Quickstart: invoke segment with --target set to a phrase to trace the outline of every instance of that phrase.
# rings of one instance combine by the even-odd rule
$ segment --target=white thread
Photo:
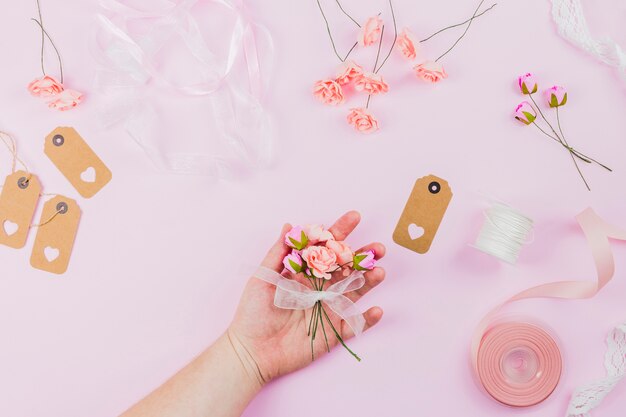
[[[472,246],[503,261],[512,264],[516,263],[521,249],[523,245],[529,242],[528,239],[533,227],[533,221],[505,204],[495,202],[494,205],[485,212],[485,221],[481,230],[475,242]]]

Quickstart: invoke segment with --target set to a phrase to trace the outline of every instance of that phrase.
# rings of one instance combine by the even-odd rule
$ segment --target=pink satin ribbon
[[[474,371],[486,391],[499,402],[513,406],[527,406],[537,404],[549,396],[556,386],[560,377],[561,367],[561,358],[558,347],[550,335],[539,327],[524,323],[512,322],[493,324],[496,314],[505,306],[515,301],[532,298],[584,299],[594,297],[614,276],[615,266],[612,252],[610,247],[609,238],[626,241],[626,231],[606,223],[590,207],[575,217],[584,233],[589,244],[596,267],[598,277],[596,281],[562,281],[545,284],[529,288],[514,295],[488,313],[479,324],[471,345],[471,357]],[[506,375],[502,365],[505,355],[516,347],[509,342],[516,339],[522,349],[526,348],[534,352],[539,362],[537,366],[542,371],[537,373],[534,380],[522,383],[511,380],[510,375]]]

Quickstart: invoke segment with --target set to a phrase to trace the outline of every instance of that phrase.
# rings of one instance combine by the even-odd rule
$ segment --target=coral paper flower
[[[527,125],[533,123],[537,116],[535,111],[528,101],[524,101],[518,105],[515,111],[515,118],[523,123]]]
[[[294,226],[285,236],[285,241],[286,245],[292,248],[297,250],[301,250],[305,248],[309,241],[307,235],[303,229],[303,228],[299,226]]]
[[[416,57],[419,50],[420,42],[416,39],[414,35],[408,28],[404,28],[398,36],[396,42],[398,49],[404,57],[410,60],[414,60]]]
[[[331,232],[325,229],[323,225],[308,225],[303,228],[311,244],[315,244],[321,242],[325,242],[330,240],[334,240],[334,237]]]
[[[355,254],[353,261],[353,266],[355,270],[370,270],[374,268],[376,264],[375,255],[374,250],[369,250],[362,253]]]
[[[302,272],[303,268],[303,261],[300,255],[296,250],[292,250],[292,252],[286,256],[283,260],[283,264],[285,268],[291,272],[296,274]]]
[[[337,261],[340,265],[344,265],[352,262],[353,258],[353,253],[350,247],[342,241],[330,240],[326,242],[326,247],[335,253],[336,257],[337,257]]]
[[[441,64],[437,62],[428,60],[413,67],[418,78],[430,82],[435,83],[445,78],[447,78],[447,74]]]
[[[315,83],[313,91],[314,96],[323,103],[329,105],[336,105],[340,104],[344,101],[344,97],[341,85],[337,82],[333,80],[320,80]]]
[[[335,81],[339,84],[342,85],[348,84],[353,81],[361,77],[363,73],[363,68],[354,62],[354,61],[350,60],[341,64],[338,70]]]
[[[75,107],[82,102],[83,94],[74,90],[67,89],[58,94],[50,101],[48,103],[49,108],[56,109],[60,111],[66,111],[71,109]]]
[[[331,272],[337,269],[337,258],[334,252],[324,246],[310,246],[302,251],[302,257],[307,264],[313,276],[318,278],[331,279]]]
[[[381,76],[372,72],[368,72],[363,74],[360,78],[356,79],[355,84],[355,89],[358,91],[363,91],[368,94],[372,94],[385,93],[389,90],[388,84],[386,84]]]
[[[546,89],[545,94],[546,100],[550,107],[554,108],[555,107],[559,107],[565,105],[567,101],[567,92],[564,87],[558,86],[555,85],[547,90]]]
[[[29,83],[27,88],[31,95],[42,98],[47,98],[58,94],[64,91],[64,86],[53,77],[46,75],[36,79]]]
[[[534,76],[532,73],[527,73],[518,77],[518,83],[520,90],[523,94],[532,94],[537,92],[538,86]]]
[[[347,118],[348,123],[354,127],[358,131],[362,133],[369,133],[374,132],[378,130],[378,122],[373,115],[363,108],[353,108],[348,115]]]
[[[368,46],[374,44],[378,42],[380,38],[382,30],[383,22],[378,16],[374,16],[367,19],[361,28],[357,38],[358,43],[362,46]]]

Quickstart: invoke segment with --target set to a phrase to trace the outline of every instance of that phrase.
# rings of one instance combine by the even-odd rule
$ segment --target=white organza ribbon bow
[[[362,288],[366,282],[362,271],[354,271],[346,278],[333,284],[323,291],[314,290],[293,279],[289,279],[270,269],[261,266],[256,272],[254,276],[277,287],[274,300],[274,305],[279,308],[295,310],[305,310],[311,308],[319,301],[324,302],[332,311],[349,325],[355,335],[361,334],[365,326],[365,320],[355,304],[343,294]]]

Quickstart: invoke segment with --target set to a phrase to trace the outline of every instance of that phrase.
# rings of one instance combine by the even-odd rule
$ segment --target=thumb
[[[278,239],[269,250],[267,254],[261,264],[261,265],[265,267],[273,270],[279,273],[283,271],[283,260],[285,256],[289,253],[290,249],[284,242],[284,235],[293,227],[288,223],[283,226],[280,235]]]

